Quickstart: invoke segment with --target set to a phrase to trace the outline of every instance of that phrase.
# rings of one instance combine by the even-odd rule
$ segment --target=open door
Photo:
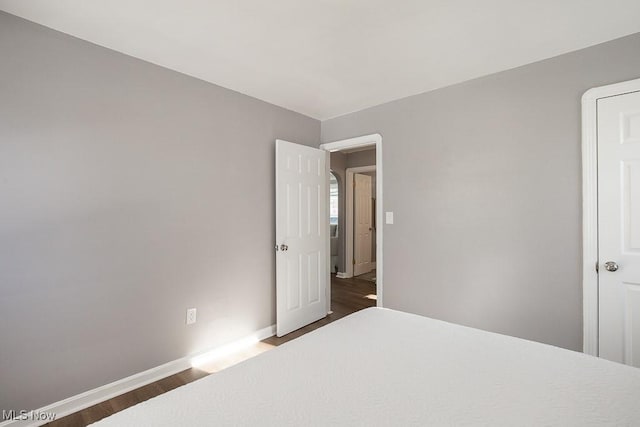
[[[598,150],[597,158],[598,178],[598,250],[599,258],[598,291],[599,357],[640,368],[640,91],[602,98],[597,101],[597,138]]]
[[[328,233],[327,152],[309,147],[276,139],[276,292],[277,314],[277,336],[281,336],[327,316],[328,248]]]
[[[372,181],[371,176],[355,173],[354,178],[354,253],[353,265],[354,277],[369,272],[373,269],[372,264],[372,233],[373,229],[372,214],[372,190],[371,192]]]

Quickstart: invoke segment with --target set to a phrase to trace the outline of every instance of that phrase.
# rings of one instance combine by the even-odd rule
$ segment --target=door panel
[[[598,229],[599,251],[599,355],[607,359],[640,367],[640,92],[598,99],[598,208],[599,222]],[[617,270],[607,268],[606,263],[611,261],[617,264]]]
[[[363,174],[354,174],[354,271],[354,275],[358,275],[370,272],[372,268],[372,190],[371,192],[372,181],[371,177]]]
[[[625,161],[622,162],[623,175],[623,193],[624,235],[624,250],[628,252],[640,252],[640,169],[640,158],[639,160]]]
[[[626,294],[624,298],[626,302],[625,331],[625,363],[640,367],[640,352],[638,347],[640,343],[640,283],[625,283],[625,288]]]
[[[328,280],[327,261],[327,238],[328,234],[326,152],[324,151],[284,141],[276,140],[276,273],[277,335],[281,336],[326,316],[326,289]]]

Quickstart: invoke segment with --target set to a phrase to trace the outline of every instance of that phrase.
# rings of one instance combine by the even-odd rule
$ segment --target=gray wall
[[[512,70],[386,104],[323,122],[321,135],[324,142],[379,132],[383,137],[384,211],[395,211],[395,224],[384,227],[384,306],[574,349],[582,350],[580,98],[588,88],[640,77],[640,33],[635,35]]]
[[[346,154],[346,160],[347,162],[346,167],[349,168],[374,165],[376,164],[376,152],[375,148],[371,149],[353,152]]]
[[[27,409],[36,408],[209,347],[222,344],[275,323],[274,214],[274,139],[279,138],[316,146],[320,136],[320,122],[231,91],[107,50],[0,12],[0,286],[0,409]],[[198,307],[198,323],[185,327],[185,308]]]

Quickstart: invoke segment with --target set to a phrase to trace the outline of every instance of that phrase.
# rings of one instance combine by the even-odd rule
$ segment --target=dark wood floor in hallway
[[[331,285],[332,313],[325,318],[304,327],[282,337],[273,336],[262,341],[276,346],[296,338],[325,325],[362,309],[375,306],[376,284],[369,280],[360,279],[356,277],[348,279],[339,279],[332,275]]]
[[[192,368],[179,373],[139,388],[59,419],[46,425],[52,427],[74,427],[85,426],[127,408],[213,373],[198,369]],[[362,309],[375,306],[376,284],[372,280],[356,278],[340,279],[332,275],[331,283],[332,305],[332,313],[320,320],[282,337],[270,337],[260,343],[263,347],[277,346]],[[240,361],[247,357],[230,356],[229,360],[222,364],[226,367]],[[254,354],[265,350],[262,349]]]

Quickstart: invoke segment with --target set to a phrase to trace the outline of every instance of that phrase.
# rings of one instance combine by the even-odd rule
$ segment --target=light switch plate
[[[386,224],[394,224],[394,213],[392,212],[386,212]]]

